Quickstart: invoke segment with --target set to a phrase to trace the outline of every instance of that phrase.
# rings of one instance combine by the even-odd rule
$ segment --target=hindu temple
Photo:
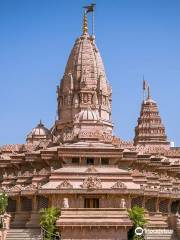
[[[171,146],[158,108],[158,104],[151,95],[149,90],[140,107],[140,113],[134,133],[134,138],[131,142],[124,141],[113,134],[112,107],[112,89],[108,80],[100,53],[94,35],[89,34],[87,13],[83,15],[82,34],[76,39],[71,51],[61,80],[56,92],[57,96],[57,107],[58,117],[49,130],[41,121],[27,134],[25,143],[0,146],[0,187],[2,191],[8,194],[8,207],[7,212],[11,217],[6,239],[13,240],[13,234],[23,229],[34,232],[40,230],[39,219],[39,210],[53,206],[61,209],[61,214],[56,223],[57,228],[63,240],[75,239],[128,240],[127,234],[132,225],[128,215],[128,210],[136,205],[145,208],[145,217],[148,222],[146,229],[147,239],[168,240],[172,239],[176,240],[180,239],[180,148]]]

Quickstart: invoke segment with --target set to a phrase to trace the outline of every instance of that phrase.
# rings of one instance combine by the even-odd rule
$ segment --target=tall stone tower
[[[83,34],[76,40],[68,60],[63,77],[60,84],[57,88],[58,114],[58,119],[55,123],[54,134],[56,136],[63,142],[86,141],[100,141],[107,142],[111,141],[112,137],[111,107],[111,95],[112,93],[111,88],[107,80],[103,63],[100,53],[95,43],[95,37],[88,34],[88,29],[87,17],[85,13],[83,21]]]
[[[169,145],[169,141],[168,143],[167,138],[165,131],[165,128],[162,122],[159,112],[157,104],[152,98],[150,95],[150,91],[148,88],[148,94],[147,99],[142,102],[140,116],[138,119],[138,123],[135,129],[135,133],[134,144],[137,145],[157,145],[155,146],[162,145]]]

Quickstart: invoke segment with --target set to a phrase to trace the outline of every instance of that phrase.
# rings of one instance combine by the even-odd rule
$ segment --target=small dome
[[[32,143],[42,140],[46,140],[51,138],[51,134],[50,130],[45,127],[40,120],[40,123],[34,128],[32,130],[27,136],[27,140],[26,138],[27,143]]]
[[[77,114],[75,118],[76,118],[76,121],[81,121],[79,122],[84,121],[98,121],[99,119],[99,114],[95,111],[93,111],[93,110],[89,108],[90,109],[83,110]]]

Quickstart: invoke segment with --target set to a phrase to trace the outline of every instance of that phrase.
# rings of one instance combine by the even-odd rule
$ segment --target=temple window
[[[43,196],[38,196],[37,201],[38,204],[37,205],[38,210],[46,208],[48,208],[49,202],[48,198],[47,198]]]
[[[72,164],[79,164],[80,161],[78,157],[73,157],[72,160]]]
[[[160,202],[159,205],[159,211],[163,213],[167,213],[168,211],[168,203],[169,201],[168,200],[164,200]]]
[[[84,207],[87,208],[99,208],[99,199],[97,198],[85,198],[84,201]]]
[[[142,207],[143,202],[143,198],[141,197],[135,197],[137,198],[133,198],[131,202],[131,207],[136,206]]]
[[[87,165],[94,165],[94,158],[87,158]]]
[[[107,158],[101,158],[101,164],[104,165],[109,165],[109,159]]]
[[[7,212],[16,212],[16,200],[11,198],[8,198],[8,203]]]
[[[150,198],[152,199],[148,199],[145,203],[145,208],[150,212],[156,212],[156,203],[155,198]]]

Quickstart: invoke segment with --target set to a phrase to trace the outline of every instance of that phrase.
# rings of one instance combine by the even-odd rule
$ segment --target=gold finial
[[[88,32],[88,25],[87,18],[86,11],[84,12],[83,23],[83,35],[87,34]]]

